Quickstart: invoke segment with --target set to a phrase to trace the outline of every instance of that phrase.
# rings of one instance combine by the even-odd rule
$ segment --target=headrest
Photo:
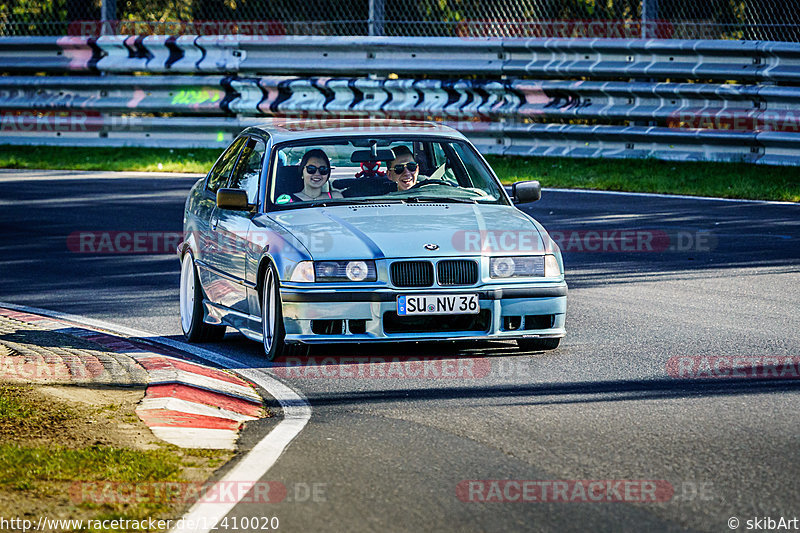
[[[303,189],[302,173],[299,165],[289,165],[285,166],[279,164],[276,171],[276,197],[285,194],[291,194],[299,192]]]

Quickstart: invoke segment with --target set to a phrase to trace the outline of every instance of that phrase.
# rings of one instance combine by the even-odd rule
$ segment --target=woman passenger
[[[330,176],[331,168],[329,158],[323,150],[319,149],[312,149],[305,153],[300,163],[304,186],[302,191],[290,195],[293,201],[309,201],[321,199],[342,198],[342,194],[337,191],[323,192],[323,188],[328,181]]]

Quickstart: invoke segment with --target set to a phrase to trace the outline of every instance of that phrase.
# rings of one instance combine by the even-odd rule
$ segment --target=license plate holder
[[[397,315],[402,316],[462,314],[478,314],[480,310],[478,294],[425,294],[403,295],[397,297]]]

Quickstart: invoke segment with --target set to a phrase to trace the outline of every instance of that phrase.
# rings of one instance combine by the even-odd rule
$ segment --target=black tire
[[[539,339],[517,339],[518,348],[522,351],[529,352],[555,350],[559,345],[562,338],[543,338]]]
[[[183,334],[189,343],[217,342],[223,339],[226,331],[226,326],[206,324],[203,320],[204,313],[203,304],[204,295],[199,280],[193,258],[189,251],[183,257],[181,270],[180,301],[181,323]],[[190,292],[192,298],[186,298]]]
[[[288,344],[284,343],[285,335],[277,273],[274,267],[271,263],[265,271],[262,287],[261,300],[262,344],[266,358],[271,361],[282,356],[306,356],[309,352],[309,346],[302,344]]]

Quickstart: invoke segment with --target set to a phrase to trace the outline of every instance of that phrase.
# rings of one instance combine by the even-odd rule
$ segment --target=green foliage
[[[557,187],[682,194],[721,197],[778,200],[800,202],[800,167],[775,167],[742,163],[685,162],[628,159],[622,160],[487,156],[488,160],[504,183],[534,179],[549,187]],[[0,168],[184,172],[207,173],[221,151],[214,149],[75,148],[67,147],[16,147],[0,145]]]
[[[518,35],[519,24],[532,23],[528,30],[535,32],[536,22],[556,21],[567,24],[571,21],[638,21],[642,14],[642,0],[385,0],[385,33],[396,35],[457,35],[459,26],[466,22],[493,27],[492,35]],[[195,21],[277,21],[290,33],[343,34],[365,34],[369,15],[368,4],[365,0],[176,0],[117,0],[116,20],[160,22]],[[784,3],[779,0],[706,0],[702,2],[687,2],[683,0],[650,0],[656,11],[651,14],[654,19],[674,24],[674,37],[693,37],[685,32],[695,32],[694,38],[737,38],[741,36],[752,39],[797,40],[800,11],[791,3]],[[99,20],[102,0],[0,0],[0,35],[64,34],[70,21]],[[694,25],[689,31],[682,23]],[[322,21],[330,23],[325,25],[313,24]]]
[[[759,199],[800,202],[800,168],[755,165],[747,163],[676,162],[651,159],[626,159],[622,160],[592,159],[513,157],[488,156],[488,160],[504,183],[509,184],[516,181],[537,180],[545,187],[681,194],[730,198]]]
[[[190,149],[184,150],[162,149],[50,147],[43,151],[40,147],[0,145],[0,168],[26,168],[80,170],[120,170],[206,173],[218,157],[220,150],[210,149]]]
[[[20,388],[3,385],[0,388],[0,421],[16,422],[34,417],[37,411],[34,405],[24,399],[20,393]]]
[[[94,446],[86,448],[72,449],[57,446],[27,447],[10,444],[0,444],[0,484],[32,483],[36,481],[103,481],[107,480],[125,482],[156,481],[167,481],[178,480],[182,471],[182,462],[172,453],[165,450],[139,450],[121,449],[108,446]]]

